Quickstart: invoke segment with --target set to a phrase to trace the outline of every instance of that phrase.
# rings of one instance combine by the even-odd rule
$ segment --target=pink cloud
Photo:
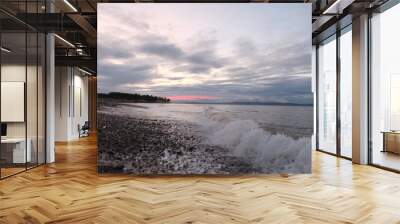
[[[178,95],[176,96],[168,96],[167,98],[171,99],[173,101],[190,100],[207,100],[216,99],[218,98],[214,96],[198,95]]]

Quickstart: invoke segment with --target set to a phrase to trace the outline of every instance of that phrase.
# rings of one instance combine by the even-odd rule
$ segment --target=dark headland
[[[171,100],[165,97],[162,97],[150,95],[143,95],[135,93],[133,94],[129,93],[115,92],[112,92],[108,93],[98,93],[98,95],[97,95],[99,99],[110,99],[135,103],[169,103]]]

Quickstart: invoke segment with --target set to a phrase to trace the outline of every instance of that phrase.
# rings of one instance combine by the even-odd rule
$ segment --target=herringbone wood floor
[[[349,161],[313,151],[313,175],[273,175],[222,177],[209,176],[161,177],[137,177],[125,175],[98,175],[96,171],[96,139],[92,137],[80,141],[57,145],[57,163],[37,168],[16,176],[0,181],[0,223],[172,223],[348,223],[400,223],[400,175],[371,167],[353,165]]]

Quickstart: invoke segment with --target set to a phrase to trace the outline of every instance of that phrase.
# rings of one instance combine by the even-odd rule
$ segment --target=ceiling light
[[[66,44],[73,48],[75,48],[75,45],[74,45],[70,42],[60,36],[56,34],[53,35],[62,41]]]
[[[78,71],[79,70],[84,73],[90,76],[92,76],[92,73],[89,72],[78,67]]]
[[[327,8],[322,14],[339,14],[343,13],[343,9],[344,9],[348,6],[354,2],[354,0],[337,0]]]
[[[1,51],[3,51],[7,53],[10,53],[12,51],[4,47],[1,47],[1,49],[0,47]]]
[[[78,54],[79,55],[83,55],[84,54],[83,49],[79,48],[77,48],[76,51]]]
[[[78,11],[68,0],[64,0],[64,3],[68,5],[74,12],[78,12]]]

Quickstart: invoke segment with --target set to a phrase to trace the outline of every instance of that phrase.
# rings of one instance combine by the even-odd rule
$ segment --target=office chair
[[[85,137],[89,136],[89,132],[90,128],[89,121],[85,121],[84,126],[83,124],[81,128],[79,124],[78,126],[79,132],[79,138],[84,137]]]

